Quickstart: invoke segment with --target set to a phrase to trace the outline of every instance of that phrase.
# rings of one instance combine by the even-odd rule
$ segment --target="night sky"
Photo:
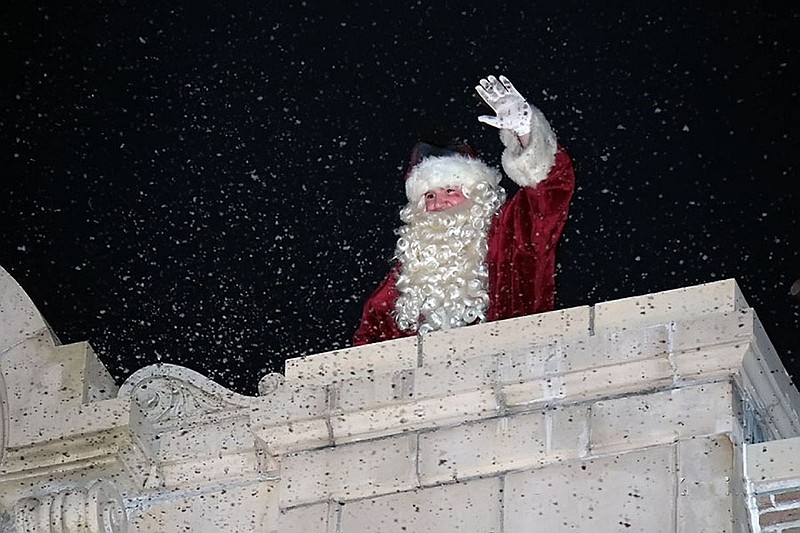
[[[558,253],[557,308],[564,308],[736,277],[790,371],[800,376],[800,299],[790,296],[790,285],[800,277],[798,226],[800,155],[800,7],[770,8],[758,1],[741,8],[697,5],[711,2],[663,2],[657,7],[591,8],[583,1],[467,5],[463,2],[367,4],[321,9],[316,2],[192,2],[190,7],[169,7],[170,2],[120,0],[76,3],[3,2],[0,8],[2,71],[0,78],[0,160],[3,182],[0,215],[0,262],[28,292],[63,343],[88,340],[119,383],[138,368],[160,361],[187,366],[238,392],[252,395],[262,374],[282,370],[284,359],[348,346],[365,298],[389,269],[403,196],[402,178],[411,148],[422,131],[445,124],[463,133],[487,162],[498,167],[501,148],[496,132],[476,121],[489,111],[472,89],[482,76],[505,73],[528,100],[543,111],[574,160],[578,186]]]

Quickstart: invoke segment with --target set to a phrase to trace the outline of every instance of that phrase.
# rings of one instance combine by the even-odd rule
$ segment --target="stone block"
[[[495,418],[422,433],[419,437],[419,472],[421,485],[429,485],[479,476],[488,476],[511,469],[537,466],[547,462],[547,440],[545,415],[542,411],[531,413]]]
[[[289,452],[328,446],[333,443],[328,422],[329,410],[329,392],[327,386],[314,383],[284,382],[277,381],[268,393],[251,399],[250,406],[250,426],[260,444],[269,454],[274,456]]]
[[[332,415],[330,421],[334,442],[339,443],[350,442],[394,434],[401,432],[435,427],[483,418],[497,413],[500,407],[493,389],[485,389],[467,392],[447,397],[430,398],[401,403],[397,402],[373,409],[360,411],[354,411]]]
[[[9,420],[13,428],[8,437],[8,448],[24,447],[53,440],[69,441],[81,435],[118,430],[120,428],[134,428],[141,422],[141,414],[138,409],[132,406],[129,398],[116,398],[108,400],[61,409],[23,411],[20,418]]]
[[[449,330],[432,332],[421,337],[423,366],[436,363],[442,363],[452,359],[467,359],[475,357],[508,353],[524,353],[543,343],[551,342],[553,338],[584,337],[589,335],[589,307],[585,306],[543,313]]]
[[[187,486],[200,486],[257,477],[259,468],[259,463],[255,453],[251,451],[215,456],[211,455],[201,456],[181,461],[162,462],[160,467],[161,481],[164,487],[170,489],[177,489]]]
[[[325,386],[301,385],[287,383],[278,387],[270,394],[253,398],[250,407],[250,417],[253,427],[263,427],[317,418],[325,418],[328,413],[328,391]]]
[[[541,409],[564,401],[566,397],[566,391],[562,375],[556,375],[551,377],[545,377],[521,383],[513,383],[502,385],[500,389],[502,401],[507,408],[514,411]]]
[[[721,344],[738,343],[748,344],[754,333],[755,314],[751,308],[734,311],[709,315],[694,319],[678,320],[674,321],[673,351],[677,353],[687,350],[692,350]]]
[[[489,476],[503,471],[532,467],[569,458],[576,458],[585,454],[588,437],[588,409],[584,407],[566,408],[500,417],[437,430],[420,434],[419,449],[419,472],[421,484],[428,485],[478,476]]]
[[[268,396],[254,398],[251,404],[250,415],[250,428],[270,454],[274,455],[287,452],[320,447],[332,444],[329,425],[328,392],[326,388],[300,386],[300,387],[282,386]]]
[[[418,359],[417,337],[408,337],[388,341],[290,359],[285,362],[285,378],[287,383],[297,383],[323,385],[336,381],[360,377],[366,377],[382,373],[417,367]]]
[[[600,303],[594,306],[594,333],[598,334],[610,330],[634,329],[711,314],[731,312],[748,307],[734,279],[720,281],[656,293]]]
[[[590,531],[594,533],[618,533],[622,530],[653,533],[675,533],[675,453],[672,446],[655,448],[588,460],[556,464],[537,469],[505,475],[504,498],[504,531],[511,532],[538,531]]]
[[[56,413],[68,409],[76,409],[83,403],[84,393],[84,370],[86,365],[88,345],[84,343],[77,343],[66,346],[54,346],[47,331],[40,331],[39,333],[18,343],[4,353],[0,363],[6,386],[7,407],[10,424],[15,427],[15,440],[25,438],[18,433],[23,430],[22,425],[31,426],[36,434],[42,425],[51,433],[59,424],[52,422]]]
[[[263,481],[245,485],[233,486],[202,492],[187,490],[150,499],[146,497],[140,499],[130,512],[128,531],[135,532],[188,532],[201,533],[274,531],[274,526],[278,518],[277,490],[273,481]]]
[[[328,418],[295,421],[273,426],[258,428],[254,430],[255,436],[269,455],[276,456],[286,453],[323,447],[333,444],[333,440]]]
[[[561,338],[530,346],[524,351],[497,354],[496,358],[497,364],[497,381],[504,384],[521,383],[562,372],[567,365],[562,349]]]
[[[603,367],[598,367],[567,373],[559,377],[565,396],[571,401],[578,401],[606,396],[613,396],[651,390],[665,387],[671,384],[674,378],[672,366],[666,356],[636,360]]]
[[[501,479],[490,478],[415,490],[348,503],[343,506],[341,533],[461,533],[466,532],[499,533],[513,530],[503,529],[501,521],[502,511]]]
[[[408,369],[384,373],[371,376],[344,380],[330,385],[332,393],[331,410],[337,412],[348,412],[375,408],[393,402],[399,402],[408,401],[412,396],[414,381],[414,369]]]
[[[586,456],[588,452],[590,431],[590,407],[585,405],[561,406],[547,410],[545,414],[547,445],[548,457],[557,460],[569,459]]]
[[[254,449],[254,437],[248,426],[246,417],[239,416],[220,420],[210,423],[162,433],[159,438],[159,461],[179,461],[207,455],[219,456]]]
[[[756,491],[760,493],[782,489],[793,488],[800,486],[800,437],[789,438],[747,445],[745,471],[745,477],[753,484]]]
[[[418,486],[416,472],[417,434],[405,435],[290,454],[283,456],[281,467],[281,508],[310,503],[316,503],[330,498],[343,501],[412,489]]]
[[[497,363],[494,357],[489,356],[462,360],[456,359],[441,363],[432,363],[416,370],[413,391],[414,398],[419,398],[453,396],[460,393],[492,388],[497,378]]]
[[[669,326],[662,324],[629,330],[607,331],[582,339],[566,339],[562,351],[563,363],[559,366],[565,371],[573,371],[627,362],[633,360],[665,356],[669,352],[670,336]]]
[[[529,409],[566,402],[580,401],[607,396],[644,391],[666,387],[673,382],[673,373],[671,365],[666,357],[636,360],[625,363],[548,376],[523,383],[503,384],[501,390],[507,408],[515,409],[524,407]]]
[[[670,443],[682,438],[731,432],[733,427],[732,396],[732,386],[730,382],[719,382],[595,402],[591,408],[590,429],[591,433],[590,448],[592,453],[604,453]]]
[[[110,399],[117,396],[119,388],[110,374],[90,345],[85,343],[86,353],[83,374],[83,402],[86,403]]]
[[[684,382],[697,380],[710,381],[727,379],[738,372],[749,346],[747,342],[739,344],[706,347],[693,349],[674,354],[671,359],[675,369],[675,377],[678,382]]]
[[[729,484],[733,466],[733,445],[728,435],[700,437],[677,441],[678,486],[677,508],[678,524],[677,533],[730,533],[732,529],[732,507],[733,501]]]
[[[468,360],[457,360],[425,367],[396,371],[373,376],[342,381],[331,385],[333,393],[332,409],[344,413],[377,408],[391,403],[398,405],[403,403],[455,395],[462,392],[472,392],[491,387],[495,381],[496,363],[493,357],[485,357]]]
[[[257,476],[259,463],[255,451],[255,438],[242,417],[238,417],[211,424],[193,427],[162,434],[160,438],[159,460],[164,484],[169,487],[178,487],[189,484],[206,484]]]

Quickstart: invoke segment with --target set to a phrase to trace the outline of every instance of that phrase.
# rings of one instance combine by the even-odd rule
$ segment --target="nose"
[[[452,203],[442,191],[437,191],[435,195],[434,202],[433,201],[434,210],[437,211],[444,210],[452,206]]]

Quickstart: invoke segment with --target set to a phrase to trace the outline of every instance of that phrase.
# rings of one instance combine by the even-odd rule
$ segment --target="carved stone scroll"
[[[126,533],[128,524],[124,504],[120,494],[112,483],[105,481],[98,481],[88,488],[72,488],[34,498],[24,498],[17,503],[14,510],[14,529],[19,533]]]
[[[130,396],[137,404],[147,418],[152,422],[169,422],[196,419],[212,413],[236,410],[249,407],[250,398],[232,392],[198,373],[184,367],[167,364],[146,366],[129,377],[119,390],[119,397]]]
[[[269,373],[260,380],[258,384],[258,391],[260,396],[266,396],[271,394],[278,390],[278,388],[284,385],[285,377],[279,373]]]

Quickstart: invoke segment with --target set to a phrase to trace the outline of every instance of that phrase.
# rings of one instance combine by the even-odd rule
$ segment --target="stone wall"
[[[800,447],[800,395],[790,382],[757,318],[731,280],[288,360],[284,373],[263,377],[257,398],[237,395],[187,368],[160,364],[138,370],[117,390],[86,343],[58,346],[32,303],[6,273],[0,272],[1,369],[6,382],[5,451],[0,467],[0,501],[9,531],[239,531],[339,533],[409,531],[454,532],[591,531],[705,532],[792,531],[798,517],[796,465],[792,461]]]

